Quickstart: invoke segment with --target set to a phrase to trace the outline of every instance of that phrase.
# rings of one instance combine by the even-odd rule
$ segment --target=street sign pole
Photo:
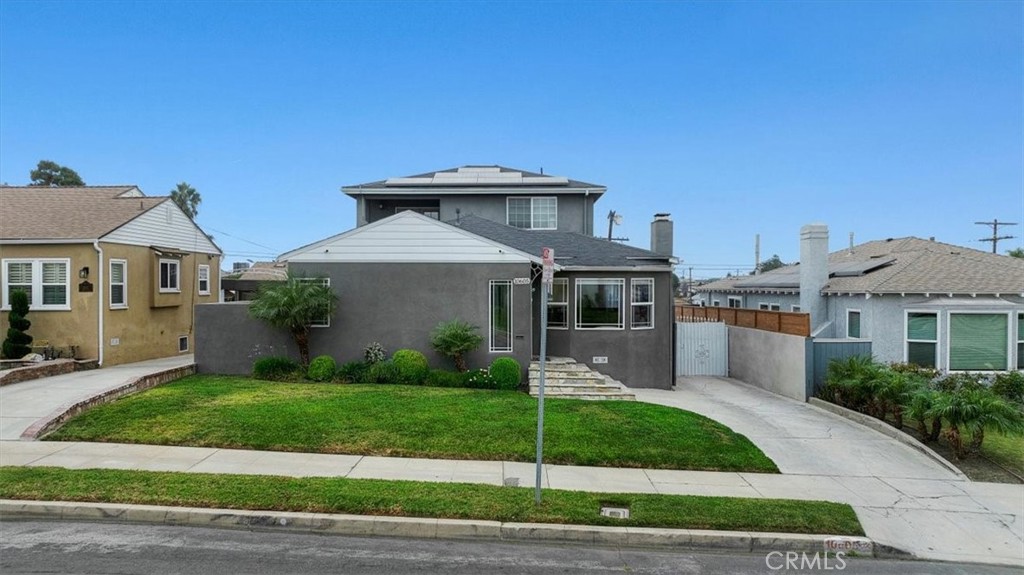
[[[544,403],[548,308],[548,302],[553,281],[553,262],[554,258],[553,249],[543,247],[542,254],[541,313],[538,405],[538,416],[536,448],[535,504],[539,505],[541,501],[542,473],[543,435],[544,427]]]

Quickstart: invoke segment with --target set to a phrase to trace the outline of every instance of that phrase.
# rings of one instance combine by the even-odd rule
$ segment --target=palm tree
[[[456,368],[460,372],[469,371],[465,359],[464,354],[474,349],[481,344],[483,338],[476,333],[477,327],[465,322],[456,319],[448,322],[442,322],[436,326],[431,335],[431,342],[436,351],[442,354],[453,358]]]
[[[171,199],[175,202],[182,211],[192,219],[195,219],[198,213],[198,207],[201,202],[201,195],[191,186],[186,182],[180,182],[170,194]]]
[[[298,348],[303,365],[309,365],[310,327],[316,320],[332,315],[336,306],[337,296],[322,278],[305,278],[290,273],[284,282],[268,282],[263,285],[249,307],[249,316],[264,321],[274,327],[286,330],[293,338]]]

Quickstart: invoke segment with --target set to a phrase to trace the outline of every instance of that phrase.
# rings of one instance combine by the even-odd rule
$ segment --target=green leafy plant
[[[365,362],[359,361],[352,361],[342,364],[336,371],[335,377],[345,383],[362,383],[366,381],[366,373],[369,367]]]
[[[256,297],[249,306],[249,316],[264,321],[274,327],[285,330],[292,336],[298,348],[302,364],[308,366],[311,325],[317,321],[334,313],[337,297],[328,285],[324,285],[322,278],[305,278],[290,274],[284,282],[266,282],[260,289]]]
[[[392,360],[397,367],[401,375],[403,382],[410,385],[417,385],[422,384],[429,371],[429,367],[427,359],[425,355],[417,350],[405,349],[399,349],[392,356]]]
[[[1016,371],[1002,372],[995,375],[990,389],[996,394],[1005,399],[1020,404],[1024,404],[1024,372]]]
[[[484,339],[477,333],[478,327],[457,319],[438,324],[431,333],[431,343],[435,350],[444,355],[452,358],[458,371],[465,373],[468,369],[465,359],[465,355],[473,350],[481,344]]]
[[[432,387],[440,387],[457,388],[464,387],[464,375],[461,373],[438,369],[430,370],[425,379],[424,385]]]
[[[497,389],[508,390],[514,390],[518,388],[522,380],[522,371],[519,362],[513,358],[509,357],[499,357],[494,360],[489,367],[489,373],[491,377],[495,382]]]
[[[485,368],[479,368],[462,373],[464,380],[464,387],[479,389],[497,389],[497,384],[495,380]]]
[[[916,422],[919,434],[924,442],[933,442],[939,439],[942,427],[942,418],[933,415],[933,408],[939,392],[930,388],[921,388],[909,399],[904,414]]]
[[[944,435],[952,448],[957,459],[965,459],[970,452],[979,450],[983,442],[986,428],[1005,434],[1019,434],[1024,432],[1024,415],[1019,408],[985,388],[963,387],[955,391],[939,393],[933,405],[930,415],[943,418],[946,424]],[[964,439],[965,432],[971,433],[973,437],[969,443]]]
[[[10,292],[10,311],[8,315],[9,326],[6,337],[2,344],[2,353],[5,358],[12,359],[20,359],[32,351],[30,345],[34,338],[26,332],[32,324],[26,317],[29,312],[28,294],[23,290],[15,289]]]
[[[397,365],[392,360],[385,360],[369,365],[366,374],[367,382],[381,384],[399,384],[403,383],[402,375]]]
[[[373,342],[364,347],[364,358],[367,364],[375,364],[384,361],[387,356],[386,350],[383,347],[379,342]]]
[[[290,358],[275,356],[257,358],[253,365],[253,377],[260,379],[274,381],[289,381],[297,378],[295,376],[301,372],[301,367],[298,362]]]
[[[306,374],[307,378],[313,381],[320,382],[326,382],[331,380],[334,376],[337,368],[335,360],[330,356],[324,354],[313,359],[308,368]]]

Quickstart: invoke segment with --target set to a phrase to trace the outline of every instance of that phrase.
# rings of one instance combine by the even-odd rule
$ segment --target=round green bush
[[[268,356],[259,358],[253,363],[253,377],[257,379],[276,381],[287,380],[293,378],[296,374],[300,372],[300,366],[298,362],[290,358],[277,356]]]
[[[307,370],[307,378],[313,381],[320,382],[325,382],[329,381],[334,377],[337,366],[335,360],[331,357],[327,355],[321,355],[312,360]]]
[[[412,385],[417,385],[422,384],[427,375],[429,368],[428,362],[424,354],[418,351],[409,349],[400,349],[395,352],[392,357],[392,361],[399,371],[404,383]]]
[[[385,360],[370,365],[367,371],[366,378],[370,383],[387,384],[402,384],[402,377],[398,368],[392,360]]]
[[[498,357],[490,365],[489,370],[489,374],[494,381],[497,389],[508,390],[516,390],[521,383],[522,375],[521,367],[518,361],[510,357]]]

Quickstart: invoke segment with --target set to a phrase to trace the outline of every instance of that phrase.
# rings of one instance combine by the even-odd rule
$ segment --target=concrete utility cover
[[[602,506],[600,513],[601,516],[609,517],[619,519],[628,519],[630,514],[629,509],[624,507]]]

